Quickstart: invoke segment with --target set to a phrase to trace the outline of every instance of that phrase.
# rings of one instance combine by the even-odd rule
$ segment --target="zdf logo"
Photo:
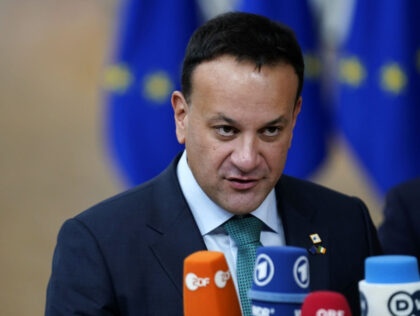
[[[225,271],[220,270],[216,272],[214,279],[215,283],[218,288],[224,288],[230,278],[230,272],[228,271],[225,272]]]
[[[210,279],[208,278],[201,278],[197,277],[194,273],[188,273],[185,278],[185,284],[188,289],[192,291],[194,291],[198,289],[199,287],[203,287],[207,286],[210,282]]]

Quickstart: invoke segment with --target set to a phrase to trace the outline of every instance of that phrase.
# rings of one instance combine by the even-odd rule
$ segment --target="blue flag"
[[[198,10],[194,0],[127,0],[123,4],[112,63],[105,71],[104,84],[108,93],[106,118],[107,130],[107,137],[111,154],[127,184],[131,186],[145,181],[160,173],[183,147],[176,142],[175,125],[170,101],[172,90],[179,88],[183,57],[189,38],[198,25]]]
[[[318,45],[317,34],[315,30],[315,23],[306,0],[293,1],[289,0],[243,0],[239,3],[238,10],[263,15],[273,20],[279,21],[293,29],[304,54],[305,62],[305,80],[302,95],[303,100],[301,112],[298,117],[293,136],[292,146],[289,152],[285,169],[285,173],[299,177],[307,177],[317,169],[326,156],[327,146],[326,140],[330,125],[325,107],[321,100],[321,85],[320,80],[321,68],[321,64],[317,46]]]
[[[340,91],[337,115],[339,123],[346,139],[381,193],[400,182],[420,175],[420,8],[420,0],[361,0],[356,3],[353,23],[347,40],[341,50],[339,64]]]

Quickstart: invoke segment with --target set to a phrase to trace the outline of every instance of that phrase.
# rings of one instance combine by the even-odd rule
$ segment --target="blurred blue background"
[[[304,0],[297,1],[277,0],[225,0],[220,11],[235,10],[261,14],[290,26],[295,32],[304,54],[306,69],[302,95],[304,102],[294,133],[293,143],[286,164],[285,173],[306,179],[318,170],[329,155],[328,144],[333,137],[342,137],[381,196],[396,184],[420,175],[420,129],[417,123],[420,113],[417,98],[420,75],[416,65],[419,58],[420,40],[417,36],[420,3],[414,0],[396,2],[392,0],[378,1],[374,0],[349,2],[347,7],[331,10],[327,2]],[[179,89],[180,67],[188,38],[195,28],[215,13],[198,0],[162,0],[150,2],[135,0],[126,0],[121,7],[119,21],[111,63],[107,71],[107,136],[110,152],[126,184],[132,186],[148,180],[162,171],[182,148],[177,144],[173,132],[175,128],[170,103],[171,90]],[[320,21],[333,12],[340,17],[347,16],[347,21],[334,26],[343,31],[330,38]],[[329,48],[335,54],[329,59],[325,58]]]

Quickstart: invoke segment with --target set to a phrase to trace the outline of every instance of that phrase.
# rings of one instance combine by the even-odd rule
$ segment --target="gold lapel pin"
[[[312,241],[313,244],[318,244],[322,242],[321,238],[320,237],[317,233],[313,233],[315,234],[310,234],[309,236]]]

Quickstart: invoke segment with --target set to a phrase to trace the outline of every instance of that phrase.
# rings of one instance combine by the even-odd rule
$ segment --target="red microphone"
[[[347,301],[345,297],[341,294],[336,292],[330,291],[316,291],[309,294],[305,299],[302,306],[301,312],[301,316],[352,316],[351,311]]]
[[[241,316],[241,310],[236,292],[226,260],[222,252],[208,251],[200,251],[192,254],[184,260],[184,281],[183,290],[184,316]]]

